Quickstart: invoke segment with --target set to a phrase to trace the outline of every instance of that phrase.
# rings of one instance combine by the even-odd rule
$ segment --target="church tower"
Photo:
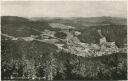
[[[103,36],[101,32],[101,29],[98,29],[98,34],[99,34],[101,38],[100,39],[100,44],[103,44],[107,42],[106,39],[107,38]]]

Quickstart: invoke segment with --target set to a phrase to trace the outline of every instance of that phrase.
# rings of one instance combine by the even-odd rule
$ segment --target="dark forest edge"
[[[12,61],[6,62],[7,61],[2,61],[2,79],[9,79],[13,78],[10,76],[12,75],[16,77],[21,77],[25,76],[28,77],[28,75],[30,80],[34,76],[29,74],[35,74],[37,78],[38,77],[43,77],[44,80],[81,80],[126,80],[127,78],[127,54],[121,54],[123,53],[109,55],[104,57],[92,58],[85,58],[72,55],[64,53],[65,52],[60,52],[57,54],[58,53],[52,54],[45,54],[45,57],[41,57],[33,58],[35,60],[29,60],[28,64],[30,63],[34,63],[34,65],[29,69],[30,71],[30,73],[25,74],[24,64],[26,64],[25,59],[14,59],[12,63]],[[47,60],[45,59],[40,59],[43,58],[48,58]],[[3,70],[6,70],[6,72],[3,72]],[[52,73],[52,74],[50,77],[49,75]],[[33,67],[35,68],[32,68]],[[26,75],[23,75],[24,74]]]

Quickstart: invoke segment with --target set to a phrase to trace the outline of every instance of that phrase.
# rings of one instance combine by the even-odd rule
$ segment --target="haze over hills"
[[[99,24],[108,24],[112,23],[115,24],[119,24],[123,25],[126,24],[124,25],[128,24],[126,22],[126,18],[118,17],[103,16],[101,17],[34,17],[30,18],[31,20],[38,21],[54,22],[66,23],[70,22],[74,23],[78,23],[77,24],[81,22],[81,24],[91,24],[89,23],[93,24],[97,24],[95,25]],[[105,22],[106,20],[106,23]]]
[[[59,17],[61,18],[57,17],[50,17],[52,18],[44,17],[40,18],[42,17],[38,18],[39,17],[31,18],[30,19],[37,21],[52,22],[56,23],[60,23],[69,25],[74,26],[80,28],[85,27],[98,25],[111,24],[115,24],[126,25],[127,24],[126,19],[127,18],[114,17],[110,17],[105,16],[101,17],[61,17],[63,18]]]

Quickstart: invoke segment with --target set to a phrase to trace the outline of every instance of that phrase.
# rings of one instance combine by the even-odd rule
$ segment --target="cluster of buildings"
[[[58,48],[58,50],[63,50],[67,52],[71,52],[69,53],[77,55],[79,56],[90,57],[100,56],[109,54],[116,53],[120,51],[126,51],[126,49],[120,49],[116,46],[115,42],[107,42],[106,37],[103,35],[101,30],[99,30],[101,29],[97,30],[98,35],[99,33],[100,39],[99,38],[100,43],[99,44],[95,44],[91,43],[91,44],[79,42],[81,41],[76,37],[82,33],[78,31],[76,31],[75,32],[74,27],[70,26],[62,25],[64,24],[53,23],[49,23],[50,26],[54,28],[58,28],[62,29],[59,31],[62,32],[66,34],[66,38],[64,39],[62,39],[55,37],[56,32],[54,31],[52,31],[45,29],[40,36],[42,37],[39,40],[43,42],[51,43],[57,46]],[[24,40],[26,41],[29,41],[38,40],[38,36],[32,35],[29,37],[25,37],[19,38]],[[17,38],[12,37],[5,34],[1,34],[3,35],[13,39],[13,40],[17,40]],[[57,43],[61,40],[63,42],[65,42],[65,44]],[[67,45],[66,46],[66,47],[63,46]]]
[[[49,25],[53,28],[65,29],[63,30],[67,29],[74,29],[74,27],[65,25],[64,24],[56,23],[49,23]]]
[[[89,57],[93,57],[105,55],[119,52],[119,50],[115,43],[116,42],[107,42],[105,37],[100,33],[101,38],[100,39],[100,44],[96,44],[90,43],[92,44],[84,43],[80,42],[80,41],[77,37],[77,35],[78,35],[82,34],[77,31],[77,34],[75,33],[76,31],[72,32],[74,31],[70,32],[66,32],[67,36],[65,40],[66,44],[67,44],[67,48],[63,48],[63,45],[60,44],[59,48],[62,50],[67,51],[65,52],[70,52],[72,54],[79,55],[77,56]],[[100,31],[99,29],[98,32]]]
[[[102,32],[101,30],[97,30],[98,33],[101,38],[99,39],[100,43],[99,44],[95,44],[91,43],[91,44],[79,42],[81,41],[76,37],[82,33],[74,30],[73,31],[73,27],[69,27],[65,25],[55,23],[51,23],[50,26],[52,26],[54,28],[58,28],[58,27],[62,29],[61,32],[65,33],[67,36],[64,40],[63,38],[63,42],[67,43],[66,44],[66,48],[64,48],[64,44],[55,44],[58,48],[59,50],[63,50],[67,52],[71,52],[69,53],[74,54],[80,56],[89,57],[93,57],[105,55],[119,52],[119,50],[115,43],[116,42],[107,42],[106,38],[105,38],[103,34],[102,36]],[[50,35],[49,36],[53,37],[52,35],[54,35],[55,33],[56,32],[48,31]]]
[[[46,29],[42,32],[41,37],[41,39],[50,39],[48,38],[53,37],[54,38],[56,36],[53,36],[57,33],[55,31],[51,31]]]

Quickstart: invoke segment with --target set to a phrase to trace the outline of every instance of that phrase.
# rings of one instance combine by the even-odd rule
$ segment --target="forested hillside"
[[[91,43],[99,43],[99,41],[98,41],[100,37],[97,32],[98,29],[101,29],[103,34],[107,39],[109,41],[115,41],[118,46],[121,47],[126,43],[126,38],[127,32],[126,34],[127,28],[127,20],[125,18],[107,17],[96,17],[82,18],[80,17],[76,18],[78,17],[74,18],[76,17],[66,18],[49,18],[45,17],[47,18],[32,18],[32,20],[41,21],[39,22],[55,23],[59,23],[75,27],[75,30],[82,32],[82,34],[78,37],[82,42]]]
[[[109,24],[111,25],[101,26],[92,26],[92,27],[81,30],[82,33],[79,37],[79,38],[82,42],[93,43],[99,43],[99,38],[101,38],[98,33],[97,30],[100,29],[101,29],[103,35],[106,37],[107,41],[111,42],[114,41],[116,42],[116,45],[120,46],[118,47],[123,47],[125,43],[126,45],[127,41],[126,43],[127,38],[126,40],[127,34],[127,26],[125,25],[121,25]]]
[[[1,19],[1,56],[1,70],[2,76],[0,77],[4,80],[11,79],[22,79],[26,80],[30,79],[45,80],[127,80],[127,56],[126,52],[121,52],[117,51],[121,48],[126,48],[125,46],[127,43],[127,32],[126,19],[122,18],[109,17],[75,18],[33,18],[29,19],[21,17],[13,16],[2,16]],[[106,39],[105,43],[100,43],[103,41],[99,41],[104,37]],[[112,50],[111,54],[108,54],[107,49]],[[98,31],[98,30],[101,30],[102,38]],[[105,47],[106,44],[106,49],[102,49],[103,45]],[[53,24],[58,27],[52,27],[54,26],[49,24]],[[116,50],[113,53],[113,49]],[[81,54],[75,54],[79,52]],[[84,56],[80,55],[84,53]],[[70,50],[72,52],[67,52]],[[75,53],[71,53],[75,51]]]

